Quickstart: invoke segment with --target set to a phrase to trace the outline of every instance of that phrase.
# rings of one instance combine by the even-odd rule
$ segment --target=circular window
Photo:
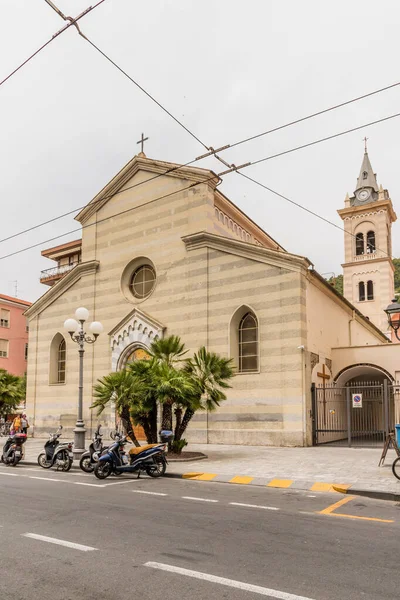
[[[156,281],[156,276],[155,271],[152,266],[146,264],[139,267],[135,270],[131,278],[130,283],[130,289],[133,295],[137,298],[142,299],[146,297],[153,291]]]

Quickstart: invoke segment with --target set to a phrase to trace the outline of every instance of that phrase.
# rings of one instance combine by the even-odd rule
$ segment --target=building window
[[[28,358],[28,344],[25,344],[25,360],[29,359]]]
[[[375,238],[375,232],[373,231],[368,231],[367,236],[367,253],[374,253],[376,249]]]
[[[359,282],[358,286],[359,288],[359,301],[365,301],[365,283],[363,282]]]
[[[356,236],[356,254],[357,256],[365,254],[364,253],[364,234],[362,233],[357,233]]]
[[[53,338],[50,345],[49,377],[49,384],[63,384],[66,380],[66,343],[65,339],[61,333],[57,333]]]
[[[258,370],[258,325],[256,317],[252,312],[247,312],[242,318],[239,324],[239,372],[250,372]]]
[[[9,328],[10,326],[10,311],[6,309],[1,309],[0,312],[0,327],[4,327]]]
[[[137,298],[142,299],[146,297],[153,291],[156,281],[156,276],[155,271],[152,266],[148,265],[143,265],[135,270],[131,278],[130,287],[133,295]]]
[[[374,298],[374,286],[373,281],[369,280],[367,283],[367,300],[373,300]]]
[[[57,365],[57,383],[65,383],[66,367],[66,343],[64,338],[60,343],[58,348]]]
[[[9,343],[8,340],[2,339],[0,339],[0,357],[3,358],[8,358]]]
[[[368,173],[369,172],[365,171],[363,173],[363,180],[366,180],[368,177]]]

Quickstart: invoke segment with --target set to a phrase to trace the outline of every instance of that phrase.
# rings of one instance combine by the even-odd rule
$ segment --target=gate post
[[[383,385],[383,393],[384,415],[384,421],[385,433],[385,437],[387,437],[389,433],[389,399],[388,380],[384,378]]]
[[[348,447],[351,447],[351,400],[350,387],[346,387],[347,415],[347,422],[348,442]]]
[[[311,395],[312,407],[311,411],[312,429],[312,442],[313,446],[316,446],[318,441],[317,438],[317,425],[316,427],[317,419],[317,404],[316,391],[316,387],[315,383],[312,383],[311,388]]]

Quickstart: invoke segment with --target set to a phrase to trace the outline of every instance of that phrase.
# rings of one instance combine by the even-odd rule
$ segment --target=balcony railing
[[[63,265],[55,267],[45,270],[41,271],[40,278],[41,282],[62,276],[71,271],[79,262],[72,263],[74,264]]]

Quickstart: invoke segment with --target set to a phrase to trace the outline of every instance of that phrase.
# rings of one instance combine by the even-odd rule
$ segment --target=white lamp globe
[[[67,332],[72,334],[73,333],[79,328],[79,324],[78,323],[75,319],[69,318],[64,323],[64,328]]]
[[[90,332],[95,335],[100,335],[103,331],[103,326],[100,322],[96,321],[92,322],[89,328]]]
[[[83,307],[81,307],[77,309],[75,313],[75,318],[79,321],[85,321],[87,320],[89,316],[89,310]]]

